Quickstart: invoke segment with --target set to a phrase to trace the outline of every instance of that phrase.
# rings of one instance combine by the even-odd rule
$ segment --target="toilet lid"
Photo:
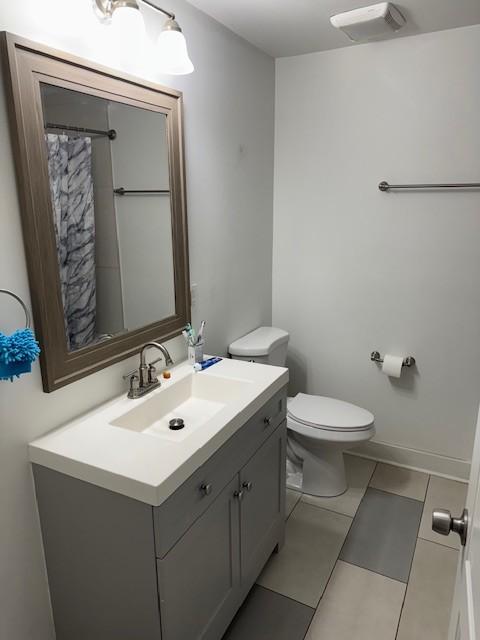
[[[349,403],[328,397],[300,393],[288,402],[288,413],[294,420],[308,426],[338,431],[349,430],[349,431],[367,429],[373,424],[374,420],[373,414],[366,410]]]

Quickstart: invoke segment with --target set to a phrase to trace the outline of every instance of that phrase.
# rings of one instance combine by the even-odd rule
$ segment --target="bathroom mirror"
[[[45,83],[40,83],[49,179],[67,346],[72,352],[175,314],[175,298],[169,169],[166,114]]]
[[[179,92],[123,75],[7,34],[3,34],[3,57],[8,63],[7,82],[10,96],[13,138],[16,154],[25,243],[31,289],[35,326],[42,348],[42,373],[45,391],[51,391],[134,353],[148,340],[164,340],[179,334],[189,319],[189,283],[181,111],[182,96]]]

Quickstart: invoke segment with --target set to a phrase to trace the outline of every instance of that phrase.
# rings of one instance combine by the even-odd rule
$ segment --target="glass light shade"
[[[111,23],[112,30],[119,45],[124,47],[130,43],[135,47],[140,45],[142,40],[146,35],[144,20],[139,10],[132,7],[120,7],[115,9],[112,16]]]
[[[158,40],[157,54],[159,55],[159,63],[158,70],[163,73],[173,75],[184,75],[194,72],[194,66],[189,57],[185,38],[181,31],[166,29],[160,33]]]

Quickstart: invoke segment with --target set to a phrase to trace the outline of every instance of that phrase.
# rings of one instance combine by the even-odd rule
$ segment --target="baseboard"
[[[348,451],[350,454],[390,464],[428,473],[464,482],[468,482],[470,471],[470,462],[437,454],[407,448],[382,442],[370,441]]]

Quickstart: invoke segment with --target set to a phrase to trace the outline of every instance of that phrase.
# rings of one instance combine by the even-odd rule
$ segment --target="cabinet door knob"
[[[210,495],[212,491],[212,485],[209,483],[205,483],[200,486],[200,491],[205,495]]]
[[[272,417],[265,417],[263,421],[265,426],[267,427],[271,425],[272,423]]]
[[[242,487],[248,491],[249,492],[252,490],[253,484],[251,481],[246,481],[242,483]]]
[[[243,499],[244,492],[241,490],[236,490],[233,495],[234,497],[240,501]]]

